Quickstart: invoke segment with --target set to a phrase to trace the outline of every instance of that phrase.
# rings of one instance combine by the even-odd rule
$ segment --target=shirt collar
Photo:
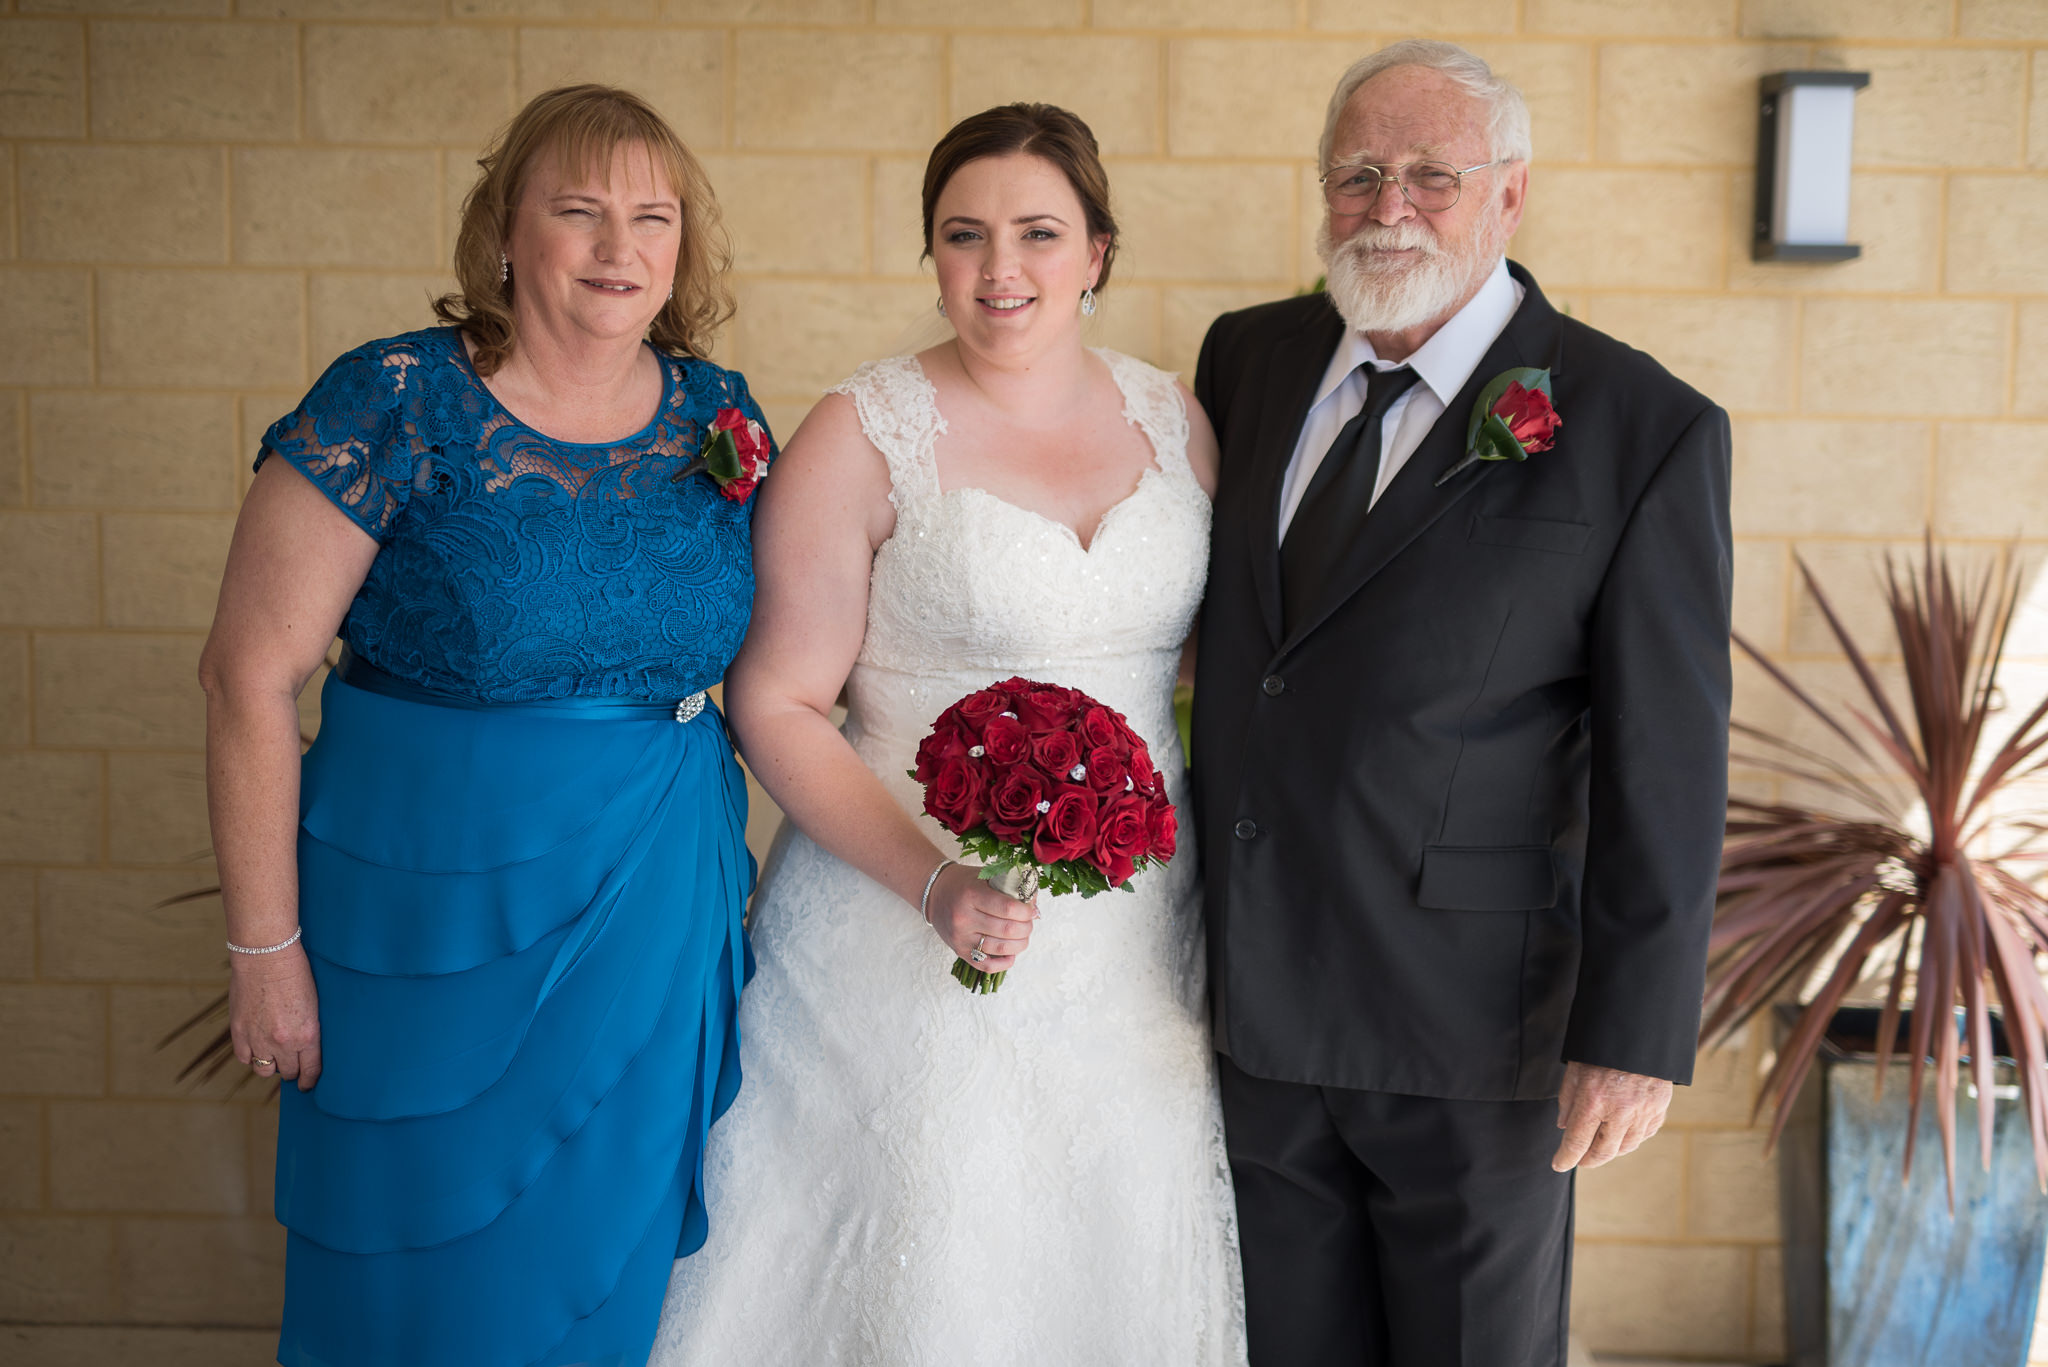
[[[1465,384],[1512,317],[1527,291],[1509,274],[1503,256],[1475,296],[1437,330],[1406,362],[1444,405],[1448,405]],[[1346,328],[1311,406],[1321,405],[1359,366],[1371,364],[1384,369],[1365,334]]]

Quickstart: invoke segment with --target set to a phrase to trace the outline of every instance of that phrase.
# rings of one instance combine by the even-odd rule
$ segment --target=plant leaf
[[[713,433],[705,442],[699,457],[705,461],[707,471],[722,484],[741,477],[743,466],[734,438],[729,430],[720,430]]]

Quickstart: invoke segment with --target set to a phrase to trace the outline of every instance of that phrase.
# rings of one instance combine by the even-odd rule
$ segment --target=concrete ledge
[[[171,1329],[44,1326],[0,1326],[0,1359],[13,1367],[274,1367],[277,1335],[271,1330]]]

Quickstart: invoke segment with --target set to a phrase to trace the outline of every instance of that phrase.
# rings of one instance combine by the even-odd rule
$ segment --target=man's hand
[[[1576,1167],[1595,1168],[1637,1148],[1661,1128],[1674,1092],[1671,1081],[1572,1061],[1567,1068],[1558,1102],[1558,1127],[1566,1133],[1552,1161],[1553,1170],[1563,1173]]]

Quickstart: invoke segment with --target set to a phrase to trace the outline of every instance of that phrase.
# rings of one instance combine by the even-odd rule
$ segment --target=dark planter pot
[[[1901,1183],[1908,1094],[1906,1070],[1895,1056],[1881,1101],[1874,1096],[1877,1009],[1849,1008],[1837,1012],[1819,1060],[1803,1087],[1781,1144],[1780,1167],[1788,1346],[1792,1367],[2025,1367],[2048,1242],[2048,1204],[2037,1188],[2030,1136],[2009,1059],[1999,1059],[1992,1167],[1986,1172],[1980,1162],[1976,1100],[1965,1077],[1957,1101],[1955,1210],[1951,1218],[1930,1073],[1916,1142],[1911,1180]],[[1780,1007],[1780,1040],[1790,1013]],[[2002,1056],[2005,1046],[2002,1029],[1993,1040]]]

